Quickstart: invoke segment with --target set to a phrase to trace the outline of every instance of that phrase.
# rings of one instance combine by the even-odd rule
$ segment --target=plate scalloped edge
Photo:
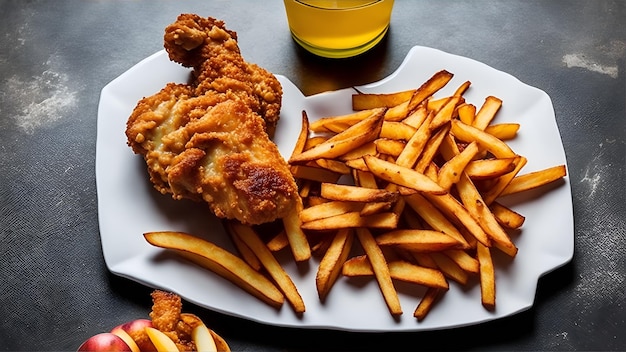
[[[155,193],[148,184],[142,160],[126,146],[124,131],[126,119],[139,98],[157,92],[166,82],[186,82],[189,71],[170,61],[163,50],[141,61],[102,89],[98,114],[96,173],[101,241],[106,264],[111,272],[149,286],[171,290],[189,301],[204,307],[257,322],[279,326],[369,332],[434,330],[476,324],[515,314],[532,306],[539,277],[569,262],[573,255],[573,221],[569,178],[541,198],[504,200],[527,218],[523,231],[514,239],[521,251],[513,262],[503,261],[497,270],[497,309],[492,313],[482,308],[476,283],[465,289],[454,285],[424,321],[417,323],[410,313],[419,301],[413,289],[401,288],[400,294],[405,314],[397,321],[391,318],[375,283],[361,283],[363,287],[357,287],[344,278],[339,280],[325,304],[319,304],[314,284],[315,261],[306,269],[298,268],[287,255],[281,258],[307,304],[307,311],[302,318],[296,317],[286,305],[278,311],[271,309],[219,277],[167,255],[145,243],[140,233],[156,230],[180,230],[207,237],[230,249],[225,233],[209,224],[219,223],[206,214],[206,209],[186,202],[177,202]],[[405,59],[395,72],[380,81],[358,87],[363,92],[387,92],[415,88],[441,68],[456,74],[454,78],[440,93],[448,94],[465,80],[471,80],[472,86],[465,95],[467,100],[478,106],[487,95],[499,96],[504,103],[497,120],[521,122],[520,136],[509,145],[517,152],[529,158],[525,171],[566,163],[550,97],[545,92],[525,84],[514,77],[477,61],[430,48],[416,46],[412,48]],[[305,109],[312,120],[326,115],[351,112],[349,96],[355,91],[351,88],[304,97],[297,87],[284,76],[277,75],[284,89],[283,106],[275,140],[284,156],[288,155],[295,142],[295,137],[299,128],[301,111]]]

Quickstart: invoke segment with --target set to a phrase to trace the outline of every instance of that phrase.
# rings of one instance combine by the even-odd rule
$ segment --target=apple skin
[[[123,331],[133,339],[138,348],[141,352],[145,352],[156,351],[156,348],[150,339],[145,331],[146,327],[152,327],[152,321],[148,319],[136,319],[117,326],[110,331],[115,334],[117,333],[121,335],[120,330]],[[131,349],[135,352],[133,348],[132,344],[130,344]]]
[[[115,352],[132,352],[131,348],[128,345],[123,339],[116,335],[111,333],[100,333],[93,336],[88,339],[80,345],[77,351],[81,352],[85,351],[104,352],[108,351]]]

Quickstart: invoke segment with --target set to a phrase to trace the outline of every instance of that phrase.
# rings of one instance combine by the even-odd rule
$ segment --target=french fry
[[[418,321],[422,321],[427,315],[430,310],[434,304],[441,295],[444,290],[436,288],[429,288],[424,295],[420,301],[414,312],[414,316]]]
[[[451,126],[451,133],[458,139],[462,141],[469,142],[475,141],[481,147],[492,153],[495,157],[502,158],[512,157],[516,155],[506,143],[490,134],[483,131],[475,127],[467,125],[458,120],[453,120]]]
[[[496,296],[495,277],[495,272],[491,255],[491,252],[489,248],[479,243],[477,247],[477,257],[479,262],[480,272],[480,279],[481,297],[482,305],[487,309],[492,311],[495,307]]]
[[[382,94],[367,94],[361,93],[352,95],[352,107],[354,111],[373,109],[383,107],[390,108],[401,104],[410,100],[416,89],[407,90],[398,92]]]
[[[534,189],[561,179],[566,175],[566,168],[564,164],[537,171],[522,175],[519,175],[512,179],[510,183],[506,186],[499,195],[500,197],[529,190]]]
[[[445,70],[441,70],[436,73],[419,87],[414,93],[409,102],[408,111],[411,111],[417,107],[421,103],[425,100],[430,97],[446,85],[453,78],[453,74]]]
[[[517,253],[517,248],[513,243],[506,232],[501,227],[493,214],[484,202],[480,194],[467,175],[462,174],[457,186],[461,199],[469,213],[473,216],[496,246],[508,255],[514,257]]]
[[[164,231],[162,232],[151,232],[143,234],[146,241],[154,246],[174,250],[196,263],[223,277],[271,306],[278,308],[284,303],[284,297],[274,284],[240,258],[216,245],[200,238],[181,232]]]
[[[373,115],[371,108],[363,111],[358,111],[354,113],[339,116],[325,117],[311,123],[308,129],[313,132],[341,132],[347,126],[351,126]],[[336,128],[338,127],[344,127],[342,128]]]
[[[446,193],[445,189],[423,174],[409,168],[400,166],[394,163],[390,162],[371,156],[364,156],[364,160],[369,170],[378,177],[386,181],[422,192],[434,194],[442,194]]]
[[[257,256],[264,267],[283,293],[290,304],[296,313],[301,314],[305,312],[305,304],[295,285],[292,280],[276,259],[272,253],[262,241],[251,227],[232,221],[232,227],[235,232]]]
[[[231,239],[242,259],[248,263],[254,270],[259,271],[262,266],[255,254],[251,250],[239,237],[235,235],[228,221],[225,226],[227,229]]]
[[[438,252],[433,252],[428,254],[436,264],[437,267],[442,271],[445,276],[458,283],[462,285],[466,285],[469,279],[470,274],[461,267],[458,263],[448,256],[442,253]]]
[[[516,157],[512,157],[510,158],[494,158],[475,160],[469,162],[464,169],[465,173],[472,179],[493,179],[511,172],[515,170],[516,164],[515,166]]]
[[[306,111],[302,111],[301,125],[301,129],[296,141],[296,142],[292,151],[291,157],[292,157],[303,152],[305,149],[309,134],[309,120]]]
[[[501,204],[497,202],[493,202],[490,206],[492,212],[496,218],[499,223],[507,228],[512,229],[517,229],[521,227],[525,221],[525,217],[522,215]]]
[[[390,274],[392,279],[436,288],[449,289],[448,283],[441,271],[416,265],[404,260],[396,260],[388,262]],[[349,259],[344,262],[342,268],[342,274],[349,277],[368,276],[374,275],[373,269],[366,255],[360,255]]]
[[[415,132],[416,128],[402,122],[385,121],[382,126],[380,131],[379,138],[383,138],[395,140],[408,141]]]
[[[414,194],[404,198],[407,203],[418,215],[434,229],[445,233],[458,241],[463,249],[467,249],[471,246],[469,244],[455,225],[437,208],[430,202],[420,194]]]
[[[351,150],[377,138],[382,127],[384,114],[384,109],[375,109],[370,116],[319,144],[312,148],[295,155],[290,158],[289,163],[299,163],[312,160],[324,158],[332,159],[341,155]]]
[[[299,216],[303,209],[303,205],[301,201],[296,203],[296,207],[295,205],[282,220],[285,231],[294,259],[298,262],[307,261],[311,256],[310,246],[307,237],[302,230],[301,223]]]
[[[476,143],[472,142],[460,153],[446,162],[439,171],[438,176],[438,184],[442,186],[445,189],[449,190],[451,186],[459,181],[463,173],[466,166],[478,152],[478,147]]]
[[[362,187],[359,186],[343,185],[331,183],[323,183],[321,186],[321,196],[327,199],[334,200],[360,202],[366,203],[379,202],[394,202],[397,200],[398,196],[397,192],[392,192],[382,189]]]
[[[324,301],[342,270],[343,263],[345,262],[350,252],[354,238],[354,229],[341,229],[334,235],[333,240],[329,247],[326,251],[319,265],[316,276],[316,285],[320,301]]]
[[[398,215],[392,212],[379,213],[363,216],[358,212],[347,213],[303,223],[302,228],[306,230],[315,230],[319,231],[324,230],[336,230],[344,228],[353,228],[362,227],[384,229],[392,229],[396,227],[399,219]]]
[[[514,139],[517,135],[517,133],[521,125],[517,123],[504,123],[498,124],[490,125],[485,128],[485,132],[492,135],[497,138],[504,141]]]
[[[485,130],[489,125],[502,105],[502,100],[496,97],[492,96],[487,96],[483,104],[477,113],[472,123],[472,126],[480,130]]]
[[[392,315],[397,316],[402,314],[402,309],[397,292],[392,281],[388,266],[385,258],[382,252],[370,231],[364,227],[356,228],[356,233],[360,243],[369,259],[375,276],[388,308]]]
[[[376,237],[376,242],[381,246],[398,246],[411,251],[442,251],[448,249],[458,248],[461,244],[452,237],[442,232],[430,230],[410,229],[400,229],[381,234]]]
[[[357,202],[345,201],[331,201],[308,207],[301,212],[300,213],[300,220],[304,223],[310,222],[316,220],[327,218],[347,213],[356,212],[360,212],[364,205]]]

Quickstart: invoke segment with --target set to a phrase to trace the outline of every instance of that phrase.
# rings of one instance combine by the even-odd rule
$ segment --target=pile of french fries
[[[436,93],[449,83],[454,74],[442,69],[416,89],[386,94],[354,94],[352,98],[353,114],[323,117],[311,123],[304,110],[302,114],[302,127],[289,162],[292,172],[298,183],[302,201],[269,236],[257,228],[230,221],[225,224],[238,251],[237,256],[193,236],[176,232],[149,233],[144,236],[153,245],[177,250],[190,259],[225,277],[270,305],[280,307],[286,299],[297,314],[305,313],[305,305],[294,283],[276,259],[275,253],[289,247],[297,262],[307,261],[314,255],[321,257],[315,280],[319,298],[323,303],[339,277],[370,277],[377,281],[390,314],[397,317],[403,313],[395,281],[409,282],[426,288],[413,315],[421,322],[453,281],[464,286],[475,275],[480,284],[482,306],[493,311],[496,303],[496,281],[493,254],[498,250],[513,259],[518,250],[510,234],[522,227],[525,217],[497,201],[501,197],[534,189],[566,177],[565,164],[524,174],[520,172],[527,162],[525,157],[516,153],[507,144],[518,132],[520,124],[495,122],[502,100],[489,95],[479,107],[465,101],[464,94],[472,82],[466,81],[449,96],[435,98]]]

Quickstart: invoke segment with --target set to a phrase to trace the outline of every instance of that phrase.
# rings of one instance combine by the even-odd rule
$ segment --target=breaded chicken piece
[[[191,84],[194,88],[194,95],[198,96],[207,91],[226,92],[231,92],[235,94],[251,108],[265,119],[268,133],[272,137],[279,117],[282,95],[282,87],[276,78],[269,72],[255,64],[246,62],[241,55],[237,42],[237,36],[236,32],[228,30],[222,21],[211,18],[204,18],[194,14],[183,14],[178,17],[177,21],[166,27],[164,39],[164,46],[171,60],[184,66],[193,68],[193,80]]]
[[[146,161],[150,178],[156,189],[165,194],[170,193],[176,199],[205,200],[217,217],[238,220],[243,223],[252,225],[270,222],[283,217],[301,200],[297,192],[297,186],[288,166],[268,133],[273,131],[278,120],[282,90],[276,78],[265,70],[246,63],[239,53],[234,33],[225,29],[221,21],[200,18],[194,15],[181,15],[178,21],[168,27],[165,36],[165,45],[172,58],[183,65],[194,67],[194,81],[189,84],[168,84],[160,92],[140,100],[128,120],[126,131],[129,146]]]
[[[159,290],[154,290],[151,294],[153,305],[150,313],[150,317],[153,327],[159,330],[169,337],[176,345],[179,351],[196,351],[197,347],[194,342],[192,336],[193,329],[197,326],[205,323],[197,316],[190,313],[182,313],[182,300],[180,296],[173,293]],[[210,330],[212,336],[215,341],[219,351],[230,351],[230,347],[221,337]]]

